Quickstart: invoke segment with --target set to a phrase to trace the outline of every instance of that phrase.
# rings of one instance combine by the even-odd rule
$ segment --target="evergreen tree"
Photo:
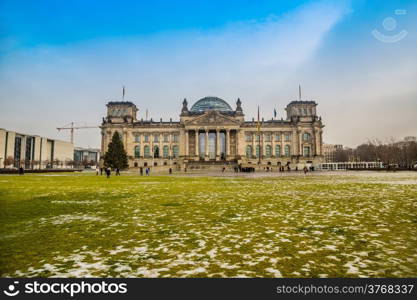
[[[104,165],[113,169],[117,168],[121,169],[125,169],[128,167],[128,163],[127,154],[124,148],[120,135],[116,132],[115,132],[112,137],[112,141],[109,143],[108,147],[108,151],[105,153],[104,158]]]

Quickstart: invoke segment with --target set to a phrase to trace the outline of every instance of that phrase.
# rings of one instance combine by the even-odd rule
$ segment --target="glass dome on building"
[[[230,112],[233,111],[229,104],[225,101],[217,97],[204,97],[196,102],[191,108],[190,111],[193,112],[203,112],[207,110],[214,110],[226,112]]]

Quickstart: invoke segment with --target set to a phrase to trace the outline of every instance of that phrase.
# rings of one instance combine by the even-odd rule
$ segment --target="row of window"
[[[301,115],[312,115],[313,113],[312,109],[310,108],[306,109],[308,108],[300,109],[302,108],[298,108],[298,114]]]
[[[291,154],[291,149],[290,145],[286,145],[284,148],[284,153],[281,152],[281,146],[276,144],[275,149],[275,153],[274,153],[276,157],[279,157],[283,155],[288,158]],[[246,145],[246,158],[250,158],[254,156],[259,157],[260,153],[260,147],[258,144],[255,148],[256,153],[254,155],[252,146],[248,145],[247,147]],[[270,157],[273,155],[272,150],[272,146],[268,145],[265,148],[265,152],[262,154],[266,157]],[[308,157],[312,156],[311,155],[310,147],[308,146],[304,146],[303,149],[303,156]]]
[[[155,158],[159,158],[161,157],[160,150],[159,146],[155,145],[153,148],[153,155],[151,155],[150,150],[151,150],[150,146],[146,145],[143,149],[145,158],[153,157]],[[162,157],[165,158],[169,158],[169,146],[166,145],[162,147]],[[179,147],[176,145],[172,147],[172,154],[173,158],[178,158],[179,154]],[[141,150],[140,146],[135,146],[134,149],[134,157],[136,158],[140,158],[141,156]]]
[[[144,140],[144,142],[149,142],[151,141],[153,135],[153,141],[155,142],[159,142],[160,140],[160,134],[143,134]],[[169,138],[170,134],[163,134],[162,141],[165,142],[169,142]],[[175,142],[179,142],[179,134],[173,134],[172,137],[172,141]],[[134,137],[134,141],[136,142],[140,142],[141,136],[141,134],[135,134]]]
[[[246,142],[251,142],[254,134],[255,140],[255,141],[259,142],[260,140],[260,134],[256,133],[252,134],[253,133],[246,133],[246,134],[245,138]],[[264,141],[269,142],[273,141],[272,140],[272,134],[270,133],[265,133],[263,134],[264,138]],[[311,134],[306,132],[302,136],[304,141],[310,141],[311,139]],[[291,141],[291,133],[284,133],[284,141],[287,142]],[[274,133],[275,137],[275,141],[281,141],[281,136],[282,136],[281,132],[277,132],[279,133]]]

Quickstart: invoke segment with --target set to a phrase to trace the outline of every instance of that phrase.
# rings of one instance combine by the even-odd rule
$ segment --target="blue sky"
[[[181,1],[3,1],[0,6],[0,127],[68,140],[68,133],[58,133],[55,128],[73,121],[83,124],[98,124],[105,113],[105,102],[120,99],[122,85],[126,86],[126,99],[135,102],[139,108],[139,119],[147,108],[154,119],[178,118],[184,96],[191,104],[200,98],[210,95],[221,97],[233,106],[237,98],[241,97],[247,120],[255,117],[258,104],[264,118],[271,118],[274,107],[283,117],[285,104],[297,97],[298,83],[302,84],[303,98],[319,102],[318,110],[326,125],[325,141],[353,146],[372,138],[387,139],[417,134],[415,115],[417,107],[416,3],[412,1]],[[83,130],[76,133],[76,145],[99,147],[99,130]],[[394,43],[385,43],[375,38],[371,32],[375,29],[389,37],[406,30],[406,37]],[[389,17],[392,26],[394,20],[396,26],[387,30],[383,22]],[[405,15],[394,14],[397,9],[405,10]]]

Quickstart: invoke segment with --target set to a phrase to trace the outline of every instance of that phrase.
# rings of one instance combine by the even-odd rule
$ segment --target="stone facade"
[[[343,145],[339,144],[323,144],[323,152],[324,160],[326,163],[329,162],[336,162],[336,155],[337,151],[343,150]]]
[[[241,103],[238,98],[234,111],[224,100],[214,97],[206,97],[196,102],[189,110],[187,100],[184,99],[179,121],[171,121],[138,120],[136,116],[138,109],[132,102],[108,102],[107,107],[107,115],[103,120],[101,127],[102,141],[101,149],[102,155],[106,152],[114,131],[120,133],[129,158],[129,167],[150,167],[165,168],[169,167],[188,168],[222,164],[265,167],[288,166],[293,169],[302,167],[306,165],[317,165],[323,161],[322,137],[323,129],[321,118],[316,115],[316,108],[317,104],[313,101],[293,101],[286,106],[287,116],[285,120],[259,120],[245,121]]]

